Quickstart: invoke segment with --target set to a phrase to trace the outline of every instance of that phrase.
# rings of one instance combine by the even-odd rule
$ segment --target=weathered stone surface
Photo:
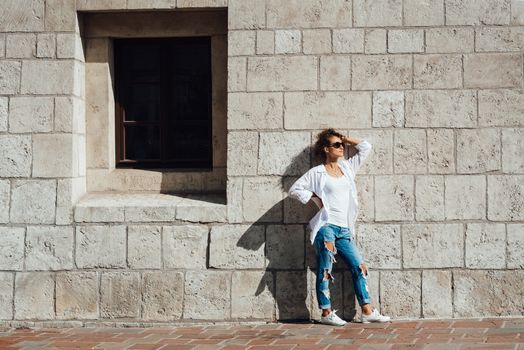
[[[402,25],[402,0],[378,0],[374,1],[364,0],[354,0],[354,25],[358,27],[370,27],[393,26],[398,26]]]
[[[13,300],[13,287],[14,281],[12,273],[4,272],[0,272],[0,319],[8,320],[13,318],[13,310],[12,306]]]
[[[57,58],[74,58],[83,61],[85,60],[84,55],[81,37],[78,33],[58,33],[56,38],[57,46]]]
[[[304,229],[303,225],[268,225],[266,232],[266,238],[267,246],[266,251],[268,263],[268,268],[277,269],[304,269],[304,249],[302,249],[305,241]]]
[[[350,90],[351,86],[351,58],[348,56],[322,56],[320,59],[320,84],[321,90]]]
[[[0,31],[4,32],[23,31],[21,32],[44,31],[44,0],[6,0],[2,2],[2,10],[3,14],[0,20]]]
[[[507,224],[507,267],[511,268],[524,269],[524,224]]]
[[[524,290],[522,287],[522,282],[524,278],[524,270],[506,271],[483,271],[465,270],[465,271],[453,271],[453,284],[454,309],[455,307],[454,317],[475,317],[521,315],[521,311],[524,307]],[[470,297],[475,294],[474,298]]]
[[[421,129],[396,129],[394,136],[394,169],[396,174],[417,173],[426,173],[427,163],[426,136],[426,131]]]
[[[364,29],[354,29],[351,28],[347,29],[333,29],[333,53],[360,53],[364,52]]]
[[[9,219],[10,194],[10,183],[9,179],[0,179],[0,223],[8,223]]]
[[[504,224],[490,223],[466,223],[466,244],[465,255],[466,267],[471,268],[504,268],[506,265],[506,230]]]
[[[6,58],[31,58],[36,56],[36,35],[32,33],[21,33],[19,34],[7,34],[6,39]]]
[[[286,129],[317,129],[326,127],[345,128],[349,126],[353,128],[363,128],[371,126],[371,93],[367,92],[290,92],[284,94],[284,102],[285,106],[284,115],[284,125]]]
[[[351,3],[343,0],[267,0],[267,24],[269,28],[302,28],[335,27],[346,27],[351,25]]]
[[[419,29],[394,29],[388,31],[388,53],[406,53],[415,52],[417,53],[424,52],[424,31]]]
[[[256,54],[262,55],[263,54],[275,54],[275,32],[267,30],[258,30],[256,37]],[[329,38],[331,39],[331,35]]]
[[[387,30],[380,28],[370,29],[365,30],[364,53],[369,54],[386,53],[387,49]]]
[[[504,28],[488,27],[486,28],[480,28],[476,33],[476,50],[480,52],[494,52],[517,51],[524,51],[524,27],[506,27]]]
[[[101,277],[100,294],[100,316],[103,318],[123,318],[121,317],[138,318],[140,315],[140,274],[137,272],[103,272]]]
[[[307,301],[308,295],[308,280],[307,271],[278,271],[276,278],[276,294],[277,308],[276,317],[280,320],[293,319],[308,318],[310,314],[308,310],[308,305]]]
[[[228,92],[241,91],[246,91],[247,71],[247,57],[228,57]]]
[[[444,25],[444,0],[404,0],[403,9],[404,25],[409,26],[439,26]]]
[[[230,297],[231,289],[231,272],[221,271],[188,271],[186,275],[184,293],[184,319],[191,319],[222,320],[230,317],[231,307],[231,301]]]
[[[365,139],[372,144],[371,152],[361,167],[359,171],[360,174],[393,174],[393,151],[392,147],[393,141],[393,134],[392,130],[384,130],[350,130],[349,135],[354,135],[362,139]]]
[[[56,274],[56,312],[57,318],[66,319],[94,319],[98,318],[98,272],[74,272],[60,273]]]
[[[418,90],[416,91],[406,91],[405,94],[405,127],[476,127],[476,108],[477,102],[475,90]]]
[[[56,180],[14,180],[12,183],[12,196],[10,216],[10,221],[14,223],[55,223],[56,188]]]
[[[7,131],[8,127],[8,117],[9,101],[7,97],[0,97],[0,132],[2,132]]]
[[[74,218],[75,222],[121,222],[125,221],[125,207],[109,206],[90,206],[81,204],[74,207]]]
[[[450,175],[445,177],[445,213],[446,219],[484,219],[486,211],[486,178],[482,175]]]
[[[77,169],[73,165],[73,135],[69,134],[37,134],[33,136],[33,176],[38,177],[69,177],[78,175]],[[55,156],[60,153],[60,157]]]
[[[121,10],[126,9],[126,4],[127,0],[77,0],[77,11],[88,10]]]
[[[199,0],[201,1],[189,0],[184,1],[182,0],[178,1],[178,6],[176,0],[151,0],[147,1],[141,0],[127,0],[127,9],[174,9],[175,7],[182,7],[180,8],[198,6],[200,3],[209,2],[210,4],[217,1],[209,0]]]
[[[485,128],[481,129],[467,129],[457,130],[457,172],[462,173],[478,173],[501,169],[501,156],[500,131],[492,128]]]
[[[273,222],[282,220],[282,202],[283,196],[281,178],[279,177],[256,177],[252,178],[245,178],[244,180],[242,200],[243,208],[244,220],[248,222],[253,222],[257,221],[266,222]]]
[[[332,48],[331,41],[331,31],[328,29],[308,29],[302,31],[303,49],[304,54],[326,54],[331,53]]]
[[[502,89],[498,90],[479,90],[478,94],[479,104],[479,126],[524,126],[524,90],[520,89],[511,90],[507,89]]]
[[[73,247],[74,233],[72,227],[60,226],[53,227],[47,226],[27,226],[27,235],[25,243],[26,265],[26,270],[68,270],[73,268]]]
[[[85,115],[85,101],[75,97],[55,97],[55,109],[54,130],[60,132],[73,132],[81,134],[85,134],[86,130]]]
[[[384,175],[375,177],[375,221],[386,221],[413,220],[414,202],[414,185],[413,176],[409,175]]]
[[[141,268],[162,268],[161,239],[162,230],[161,226],[139,225],[128,226],[128,264],[130,268],[138,269]]]
[[[15,94],[19,92],[20,88],[21,62],[16,61],[0,61],[0,94]]]
[[[234,271],[232,277],[232,295],[231,318],[246,318],[273,319],[275,304],[275,295],[273,279],[273,274],[268,271]]]
[[[213,197],[204,196],[206,199],[202,200],[202,196],[196,195],[190,195],[182,200],[176,207],[176,220],[200,223],[215,222],[227,222],[227,206],[225,205],[223,197],[220,195]],[[204,201],[207,199],[208,202]]]
[[[361,56],[354,56],[352,59],[352,90],[396,89],[405,89],[411,87],[412,73],[412,65],[411,56],[405,55],[374,55],[372,56],[365,55]]]
[[[266,17],[266,5],[265,1],[253,0],[236,0],[228,2],[228,13],[230,14],[228,17],[228,29],[256,29],[265,27]]]
[[[0,57],[5,57],[5,46],[6,36],[3,32],[1,35],[0,33]]]
[[[464,86],[470,88],[493,88],[518,87],[522,87],[523,69],[523,58],[521,54],[511,53],[484,53],[480,54],[470,54],[464,56]]]
[[[359,228],[357,234],[357,244],[363,257],[370,268],[380,269],[401,268],[401,244],[400,225],[378,224],[359,224]],[[382,242],[379,244],[376,242]]]
[[[142,318],[149,321],[170,321],[182,318],[183,306],[184,275],[183,272],[173,271],[156,271],[154,272],[144,272],[142,276],[142,301]]]
[[[416,181],[415,198],[416,196],[415,216],[417,221],[439,221],[444,220],[444,177],[437,175],[430,175],[428,176],[417,176]]]
[[[275,54],[285,54],[300,53],[302,50],[301,44],[302,40],[301,30],[275,30]]]
[[[520,0],[511,0],[511,24],[520,25],[524,25],[524,1]]]
[[[206,264],[206,253],[209,229],[205,226],[193,225],[184,225],[180,226],[163,226],[162,240],[163,244],[163,262],[165,268],[178,268],[201,269],[205,268]]]
[[[355,178],[357,190],[357,194],[359,206],[358,220],[366,222],[374,221],[374,181],[373,176],[360,175]]]
[[[210,267],[216,268],[237,269],[250,268],[252,269],[265,267],[265,260],[264,253],[265,245],[264,226],[258,225],[226,225],[222,226],[212,226],[210,234],[210,252],[209,263]]]
[[[56,38],[54,33],[44,33],[37,35],[37,41],[36,56],[40,58],[52,58],[55,56],[56,48]]]
[[[317,86],[317,74],[318,58],[310,56],[278,56],[276,57],[252,57],[248,58],[248,62],[247,87],[248,91],[273,91],[306,90],[316,90]]]
[[[21,92],[25,94],[74,94],[80,97],[81,89],[79,82],[75,82],[75,76],[79,73],[80,67],[79,63],[72,60],[29,60],[24,62],[22,69]]]
[[[78,268],[122,268],[126,267],[126,227],[121,225],[95,225],[91,226],[76,226],[76,264]]]
[[[246,30],[244,31],[230,31],[228,35],[228,56],[232,56],[253,55],[255,54],[256,32],[251,30]]]
[[[464,259],[464,236],[461,224],[441,224],[405,224],[402,228],[403,256],[404,260],[403,264],[404,268],[432,268],[455,267],[462,267]]]
[[[524,216],[524,175],[488,175],[488,220],[505,221],[516,221],[523,220]]]
[[[46,31],[74,31],[76,27],[77,22],[76,17],[76,0],[46,0],[45,19],[45,27]]]
[[[260,132],[260,138],[258,168],[258,175],[300,175],[304,173],[309,169],[310,149],[310,132],[288,132]]]
[[[230,93],[228,96],[228,130],[241,129],[278,129],[282,128],[283,122],[283,98],[281,93]]]
[[[424,270],[422,273],[422,312],[424,318],[451,318],[453,310],[452,291],[452,276],[451,271],[431,270]]]
[[[474,52],[474,32],[473,28],[464,28],[458,27],[456,28],[430,28],[425,31],[426,49],[426,53],[447,53]]]
[[[227,168],[228,175],[255,175],[257,172],[258,150],[259,137],[256,131],[249,132],[247,131],[239,131],[237,132],[229,132],[228,135],[228,170]],[[239,116],[235,116],[234,119],[239,118]]]
[[[507,25],[510,21],[510,0],[451,0],[445,2],[446,25]]]
[[[227,181],[227,194],[228,203],[227,207],[228,223],[239,223],[243,221],[242,205],[243,177],[229,177]]]
[[[427,129],[428,151],[428,173],[444,174],[455,173],[454,148],[454,134],[453,130],[447,129]]]
[[[516,129],[502,129],[502,168],[504,173],[524,173],[524,131],[521,127],[520,129],[514,128]]]
[[[373,127],[402,127],[404,124],[404,91],[375,91],[373,94]]]
[[[12,97],[10,101],[9,130],[12,133],[37,132],[48,132],[53,130],[53,119],[54,103],[53,98],[45,97]]]
[[[437,89],[441,88],[445,89],[458,88],[462,87],[462,57],[459,55],[416,55],[414,58],[414,88],[422,88]]]
[[[381,271],[380,286],[382,312],[387,315],[399,318],[419,318],[421,315],[421,271]]]
[[[79,177],[78,178],[66,179],[59,179],[57,187],[57,198],[56,221],[56,225],[68,225],[73,223],[73,203],[77,203],[79,198],[86,192],[85,178]]]
[[[55,281],[52,273],[42,272],[20,272],[16,274],[15,284],[14,301],[15,319],[22,320],[34,319],[39,320],[54,319],[54,297]]]
[[[125,222],[154,222],[173,221],[175,217],[176,207],[162,206],[151,206],[145,207],[140,206],[136,207],[125,207],[124,212]]]
[[[0,227],[0,240],[2,248],[0,252],[0,270],[22,270],[24,261],[24,238],[25,230],[21,227]]]

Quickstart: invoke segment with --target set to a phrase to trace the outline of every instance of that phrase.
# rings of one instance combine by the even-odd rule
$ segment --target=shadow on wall
[[[257,251],[265,242],[266,272],[256,288],[255,296],[261,295],[267,287],[276,302],[276,319],[280,321],[289,321],[319,319],[321,314],[317,304],[315,283],[317,266],[315,250],[310,241],[307,224],[319,209],[311,200],[306,206],[294,199],[286,197],[263,214],[238,240],[237,246],[244,249]],[[349,320],[353,319],[356,314],[355,295],[350,274],[342,259],[338,259],[333,270],[334,282],[330,286],[333,308],[339,310],[338,314]],[[281,185],[282,190],[287,193],[292,184],[307,170],[311,164],[316,165],[320,162],[311,159],[312,149],[307,147],[293,158],[282,176]],[[275,222],[275,215],[282,213],[283,220]],[[259,238],[260,230],[264,231],[263,240]]]

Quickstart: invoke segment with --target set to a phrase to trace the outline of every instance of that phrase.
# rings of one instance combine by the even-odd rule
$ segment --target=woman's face
[[[326,155],[331,158],[340,157],[344,155],[344,145],[339,137],[335,136],[331,136],[329,139],[329,146],[325,147]]]

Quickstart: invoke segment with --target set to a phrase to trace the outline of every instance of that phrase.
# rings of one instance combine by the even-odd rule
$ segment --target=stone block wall
[[[316,209],[311,203],[304,206],[286,196],[289,185],[314,164],[309,148],[319,130],[329,126],[373,144],[372,152],[357,176],[360,210],[356,229],[357,243],[371,271],[368,280],[374,304],[395,318],[438,318],[524,315],[524,0],[1,0],[0,25],[0,321],[13,325],[44,323],[50,325],[133,324],[206,321],[304,319],[319,317],[315,293],[315,253],[307,237],[306,224]],[[147,192],[138,198],[104,191],[104,200],[84,196],[93,180],[86,168],[86,139],[100,131],[88,121],[96,94],[106,90],[87,89],[91,76],[82,19],[86,13],[136,13],[148,10],[148,17],[173,12],[203,11],[227,11],[227,44],[217,48],[227,51],[227,110],[226,151],[227,199],[211,200],[204,196],[165,200]],[[333,301],[340,314],[352,319],[357,309],[349,270],[340,261],[334,270]],[[188,188],[218,188],[211,178],[203,177]],[[140,188],[144,182],[139,175],[121,180],[131,188]],[[141,36],[140,27],[127,35]],[[94,23],[88,32],[101,33]]]

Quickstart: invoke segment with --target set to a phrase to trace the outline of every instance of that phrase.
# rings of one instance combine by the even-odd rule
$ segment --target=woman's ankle
[[[372,304],[365,304],[361,306],[362,313],[367,315],[371,313],[372,313],[373,309],[371,305]]]

